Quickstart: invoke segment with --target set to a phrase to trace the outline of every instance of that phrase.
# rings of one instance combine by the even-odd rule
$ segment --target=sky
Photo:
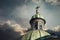
[[[60,25],[60,0],[0,0],[0,24],[1,24],[8,20],[12,21],[14,23],[20,24],[22,28],[23,27],[30,27],[29,22],[29,21],[31,18],[35,13],[35,9],[38,4],[40,7],[39,11],[42,16],[43,16],[46,21],[46,26],[48,26],[48,28],[52,28],[50,27]]]
[[[23,34],[27,31],[25,30],[29,30],[26,28],[30,28],[29,21],[34,14],[35,14],[36,6],[39,5],[40,6],[39,13],[43,16],[46,21],[46,25],[45,29],[46,29],[51,28],[49,29],[57,32],[60,32],[60,0],[0,0],[0,36],[1,34],[0,39],[3,40],[10,40],[8,39],[13,40],[15,40],[20,39],[21,35],[25,35]],[[23,27],[25,28],[22,28]],[[49,28],[47,28],[47,27],[48,27]]]

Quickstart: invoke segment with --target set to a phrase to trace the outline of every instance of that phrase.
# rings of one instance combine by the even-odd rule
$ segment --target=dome
[[[43,18],[43,16],[42,16],[38,13],[34,15],[33,14],[32,18]]]
[[[40,15],[38,11],[39,7],[37,5],[36,10],[36,14],[32,16],[31,20],[30,21],[30,25],[32,22],[33,21],[37,19],[40,19],[44,21],[44,24],[46,24],[46,22],[44,18],[42,18],[44,17]]]
[[[43,39],[48,36],[49,38],[50,34],[42,30],[32,30],[34,31],[30,31],[25,35],[23,36],[22,40],[36,40]]]
[[[36,15],[33,15],[30,21],[30,23],[35,20],[38,19],[40,19],[44,21],[44,24],[46,24],[46,20],[42,17],[44,16],[42,16],[38,13],[34,14]]]

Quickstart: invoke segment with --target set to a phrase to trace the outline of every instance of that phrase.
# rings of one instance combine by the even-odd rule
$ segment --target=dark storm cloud
[[[0,0],[0,8],[2,8],[13,7],[13,8],[20,5],[24,4],[25,0]]]
[[[26,29],[21,27],[19,24],[15,24],[11,25],[13,24],[9,21],[7,22],[3,23],[5,24],[0,25],[0,40],[21,40],[22,34],[23,36],[26,32]]]
[[[60,37],[60,25],[59,25],[57,26],[56,26],[50,29],[46,30],[46,31],[52,35],[54,35]]]
[[[24,17],[25,14],[24,15],[22,13],[20,13],[22,11],[23,12],[24,11],[24,13],[27,7],[23,6],[30,1],[29,0],[0,0],[0,24],[4,23],[5,21],[7,21],[7,20],[13,20],[20,24],[19,24],[24,26],[25,25],[25,21],[26,21],[26,23],[27,23],[27,20],[21,18],[21,14]],[[19,15],[19,17],[17,17]],[[19,14],[18,11],[19,11]],[[17,9],[17,8],[19,8]],[[24,9],[22,10],[22,9]],[[19,10],[18,9],[19,9]],[[22,21],[23,20],[23,21]],[[27,24],[26,25],[27,25]]]
[[[9,18],[11,13],[12,11],[13,13],[13,10],[18,6],[20,6],[25,3],[23,2],[26,0],[0,0],[0,16],[3,17]]]
[[[17,32],[12,29],[14,28],[10,28],[12,27],[7,24],[3,24],[5,25],[0,25],[0,40],[15,40],[20,39],[21,36],[20,33]]]

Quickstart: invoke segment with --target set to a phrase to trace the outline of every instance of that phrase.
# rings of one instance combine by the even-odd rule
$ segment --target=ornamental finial
[[[39,13],[38,10],[40,7],[38,5],[36,8],[36,14]]]

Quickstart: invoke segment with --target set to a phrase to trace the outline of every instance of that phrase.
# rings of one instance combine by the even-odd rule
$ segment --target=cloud
[[[28,16],[29,10],[30,9],[29,6],[26,5],[23,5],[23,6],[16,8],[16,9],[18,12],[17,12],[18,14],[15,14],[21,18],[24,18],[24,16]],[[21,14],[19,15],[19,14]],[[20,16],[20,15],[22,15]]]
[[[11,13],[15,10],[15,8],[24,4],[24,0],[0,0],[0,17],[9,18],[11,17]]]
[[[35,3],[35,4],[39,4],[41,0],[33,0],[31,1]]]
[[[10,27],[14,29],[12,30],[15,30],[17,32],[21,32],[21,34],[24,34],[22,32],[26,31],[28,29],[26,28],[21,28],[23,27],[15,22],[13,24],[13,21],[8,20],[2,25],[6,24],[12,26]]]
[[[24,18],[27,18],[26,16],[30,17],[28,15],[29,15],[28,9],[29,10],[29,7],[27,5],[25,5],[25,1],[27,4],[28,0],[0,0],[0,24],[3,24],[6,20],[12,20],[15,21],[16,23],[19,23],[20,25],[23,25],[25,27],[24,25],[28,25],[24,23],[27,22],[26,20],[28,19],[25,19],[25,21],[24,21]],[[22,18],[23,18],[23,21],[22,21]],[[24,22],[23,22],[24,21]],[[28,22],[29,23],[29,22]]]
[[[57,26],[53,28],[51,29],[56,32],[60,32],[60,26]]]
[[[53,27],[50,29],[46,30],[47,32],[54,36],[60,37],[60,25]]]
[[[18,24],[13,24],[15,25],[11,25],[14,30],[15,31],[19,33],[21,34],[19,35],[24,35],[25,33],[28,29],[27,28],[23,28]]]
[[[25,0],[25,3],[29,2],[27,1],[29,0]]]
[[[13,24],[12,23],[9,19],[8,21],[7,21],[3,24],[1,25],[0,23],[0,40],[19,40],[17,39],[21,40],[21,36],[25,34],[27,29],[23,28],[18,24],[17,23]]]
[[[11,19],[13,19],[19,24],[23,27],[29,27],[29,20],[30,14],[29,16],[30,12],[29,13],[30,8],[26,5],[22,5],[24,6],[20,6],[16,8],[16,10],[10,15],[13,15],[13,18]]]
[[[60,25],[56,26],[46,29],[49,30],[56,32],[60,32]]]
[[[58,0],[45,0],[46,3],[50,3],[52,5],[60,5],[60,1]]]

